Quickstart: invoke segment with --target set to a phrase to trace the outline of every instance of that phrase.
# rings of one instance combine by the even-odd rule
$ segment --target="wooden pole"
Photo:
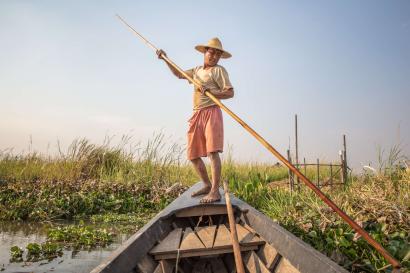
[[[346,154],[347,154],[346,141],[346,135],[343,135],[343,154],[345,162],[346,163],[347,163],[347,159]]]
[[[298,123],[297,114],[295,114],[295,163],[297,168],[299,169],[299,165],[298,150]],[[296,183],[299,190],[300,188],[299,182],[300,183],[298,176],[296,179]]]
[[[347,183],[347,178],[348,180],[347,173],[347,158],[346,141],[346,135],[343,135],[343,152],[344,166],[344,170],[343,168],[344,173],[345,183]]]
[[[236,223],[234,218],[233,211],[230,199],[228,186],[227,181],[224,181],[223,183],[225,199],[227,208],[228,218],[229,222],[231,239],[233,247],[235,260],[236,270],[239,273],[245,273],[241,254],[240,247],[238,239],[236,227]]]
[[[319,159],[317,159],[317,187],[320,187],[320,177],[319,179],[320,172],[320,168]]]
[[[304,164],[304,174],[306,177],[307,171],[306,160],[307,159],[303,158]]]
[[[290,169],[288,169],[289,185],[290,192],[291,191],[293,191],[293,186],[292,171],[291,173]],[[291,162],[290,150],[288,148],[287,153],[288,161]]]
[[[341,181],[344,186],[345,184],[345,179],[344,164],[343,153],[344,152],[340,151],[340,155],[341,169]]]
[[[333,167],[331,162],[330,164],[330,184],[332,188],[333,186]]]
[[[380,253],[384,256],[389,263],[395,268],[400,268],[401,264],[395,259],[375,240],[371,236],[343,211],[304,175],[260,135],[228,108],[218,99],[213,94],[206,90],[205,95],[207,96],[228,114],[242,126],[246,130],[252,135],[267,149],[294,173],[301,180],[310,188],[329,206],[345,221],[371,245]],[[202,87],[200,83],[189,76],[166,56],[162,54],[162,59],[172,66],[190,82],[198,88]],[[120,20],[129,27],[129,29],[142,39],[147,44],[154,50],[157,51],[158,49],[150,43],[141,35],[137,32],[118,15],[117,16]]]

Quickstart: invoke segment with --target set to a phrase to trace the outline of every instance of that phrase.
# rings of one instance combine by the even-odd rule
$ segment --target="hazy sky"
[[[194,46],[217,36],[234,58],[219,61],[228,71],[235,90],[235,98],[224,102],[229,107],[283,154],[290,143],[294,147],[294,114],[299,116],[299,157],[314,161],[318,158],[328,161],[338,159],[338,152],[342,147],[342,135],[347,134],[349,164],[356,167],[371,161],[376,164],[377,145],[386,149],[400,142],[405,155],[410,155],[410,1],[199,1],[0,1],[0,151],[13,147],[16,153],[27,150],[31,136],[34,149],[43,152],[54,150],[58,139],[65,148],[73,139],[85,137],[96,143],[101,143],[106,136],[132,135],[135,142],[147,140],[153,133],[161,130],[174,141],[184,144],[187,122],[192,110],[192,87],[186,81],[176,79],[150,49],[128,30],[114,15],[118,13],[159,48],[163,48],[171,59],[184,69],[203,64],[203,56],[194,50]],[[234,159],[244,161],[277,162],[274,158],[236,122],[225,113],[225,143],[232,146]]]

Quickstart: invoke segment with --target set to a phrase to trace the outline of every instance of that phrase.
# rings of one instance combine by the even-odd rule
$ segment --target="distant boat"
[[[211,204],[199,204],[200,197],[191,198],[191,193],[201,188],[201,183],[197,183],[186,191],[117,249],[113,254],[90,272],[95,273],[129,273],[133,272],[156,273],[188,272],[227,273],[236,272],[230,235],[225,199]],[[291,272],[321,273],[330,272],[349,272],[286,230],[266,216],[238,198],[231,196],[231,200],[235,213],[237,232],[245,268],[249,272]]]

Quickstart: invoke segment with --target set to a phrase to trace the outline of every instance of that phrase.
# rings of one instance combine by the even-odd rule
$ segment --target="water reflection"
[[[132,234],[121,234],[115,238],[113,243],[106,247],[101,247],[91,250],[65,250],[62,256],[55,259],[50,262],[44,260],[37,262],[30,262],[10,263],[10,247],[16,245],[25,250],[26,244],[35,242],[41,243],[46,241],[47,234],[47,230],[51,227],[58,225],[67,225],[75,222],[63,222],[44,223],[26,222],[0,222],[0,271],[3,267],[5,270],[0,272],[71,272],[76,273],[89,272],[131,235]]]

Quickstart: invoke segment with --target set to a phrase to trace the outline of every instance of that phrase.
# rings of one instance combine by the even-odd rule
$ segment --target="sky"
[[[85,138],[99,145],[108,136],[118,140],[124,135],[131,136],[134,142],[145,141],[162,131],[169,141],[185,145],[187,121],[192,113],[192,86],[174,77],[163,62],[157,58],[153,50],[127,29],[114,15],[118,14],[156,46],[166,51],[169,58],[185,70],[203,64],[203,55],[194,49],[195,45],[205,43],[213,37],[219,37],[225,49],[234,56],[229,59],[221,59],[220,64],[227,69],[235,91],[234,98],[223,102],[283,155],[289,147],[295,153],[294,120],[298,114],[299,159],[305,157],[308,162],[315,162],[318,157],[322,162],[338,161],[342,143],[342,135],[346,134],[348,164],[358,171],[364,165],[377,166],[378,146],[387,152],[393,145],[400,145],[404,156],[410,156],[410,0],[389,1],[368,0],[358,1],[84,1],[54,1],[0,0],[0,151],[27,152],[29,148],[45,154],[56,152],[58,142],[64,149],[75,139]],[[276,163],[276,159],[246,131],[228,115],[224,114],[225,136],[225,157],[229,149],[234,161]]]

